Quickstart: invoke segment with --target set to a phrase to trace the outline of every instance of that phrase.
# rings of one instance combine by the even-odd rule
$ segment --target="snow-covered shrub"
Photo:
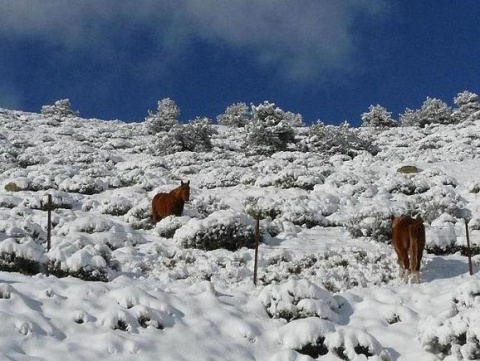
[[[317,202],[313,201],[306,197],[297,197],[299,198],[283,204],[281,210],[282,213],[277,217],[281,220],[290,222],[296,225],[312,228],[316,226],[321,226],[326,227],[331,225],[331,223],[327,218],[322,215],[321,208]]]
[[[45,247],[28,236],[20,238],[8,238],[0,242],[0,271],[17,272],[29,275],[33,275],[39,273],[44,268],[43,265],[47,260],[45,253]]]
[[[426,192],[430,189],[430,185],[428,183],[426,177],[422,176],[411,175],[404,173],[399,173],[395,175],[389,175],[385,182],[385,187],[388,192],[394,194],[403,194],[409,196],[421,194]]]
[[[277,201],[273,199],[265,197],[260,198],[256,198],[251,196],[245,198],[244,205],[245,213],[249,215],[255,219],[268,219],[273,220],[282,213],[281,208],[281,204]]]
[[[429,235],[426,241],[426,250],[430,253],[439,255],[456,253],[461,248],[456,244],[457,240],[457,236],[455,230],[456,219],[447,213],[443,213],[437,218],[431,222],[431,226],[429,229]]]
[[[121,216],[126,214],[133,206],[131,200],[125,197],[121,196],[117,196],[113,195],[108,199],[103,199],[101,203],[98,207],[98,209],[101,213],[116,216]]]
[[[426,223],[432,223],[437,218],[443,214],[446,213],[453,217],[462,218],[462,211],[465,207],[464,201],[455,190],[452,186],[446,186],[442,187],[431,188],[428,192],[420,195],[416,195],[407,201],[406,205],[407,207],[406,214],[413,216],[420,215]]]
[[[3,208],[14,208],[20,205],[23,199],[20,197],[15,196],[7,194],[0,194],[0,207]]]
[[[77,193],[89,195],[100,193],[104,191],[108,188],[108,184],[105,182],[99,179],[77,174],[71,178],[68,178],[59,184],[59,190],[73,193]]]
[[[308,190],[312,190],[316,184],[322,184],[325,178],[321,175],[302,167],[303,168],[287,168],[274,173],[258,177],[255,183],[256,186],[263,187],[269,187],[271,186],[284,189],[297,188]]]
[[[222,187],[231,187],[235,186],[239,184],[246,179],[243,177],[246,171],[242,168],[230,166],[225,166],[227,167],[212,168],[205,172],[202,172],[202,176],[197,183],[199,188],[203,188],[212,189]]]
[[[205,152],[212,149],[212,145],[211,138],[215,131],[208,118],[196,118],[196,119],[184,125],[179,124],[172,127],[168,133],[160,133],[156,145],[160,154],[173,154],[177,152],[187,151],[196,152]]]
[[[232,210],[222,210],[213,213],[203,219],[192,219],[175,233],[174,240],[183,247],[188,248],[195,248],[205,250],[226,249],[232,251],[237,250],[243,247],[252,247],[254,243],[254,224],[253,219],[242,213],[239,213]]]
[[[66,223],[57,229],[57,234],[62,235],[67,235],[71,233],[77,232],[81,232],[85,233],[90,234],[101,232],[105,232],[111,230],[115,223],[109,219],[92,215],[87,215],[83,217],[78,218],[71,222]]]
[[[42,106],[41,112],[44,116],[54,118],[57,120],[60,120],[67,117],[79,116],[79,111],[73,111],[71,104],[69,99],[61,99],[63,100],[58,100],[52,105],[46,105]]]
[[[41,164],[46,164],[48,161],[47,157],[43,154],[37,151],[36,153],[26,150],[26,151],[17,157],[16,161],[17,161],[19,166],[23,168],[27,168],[33,166]]]
[[[299,359],[298,354],[306,355],[313,359],[323,359],[322,355],[333,360],[346,360],[348,361],[363,360],[388,361],[392,359],[389,354],[376,339],[367,332],[357,329],[346,327],[341,328],[331,322],[314,317],[309,318],[294,320],[280,328],[279,333],[279,342],[284,348],[295,351],[295,354],[291,354],[282,358],[274,358],[274,360],[295,360]]]
[[[419,327],[420,331],[418,337],[424,348],[428,351],[438,356],[442,359],[448,357],[453,360],[476,360],[480,359],[480,284],[479,280],[472,280],[464,283],[457,287],[452,296],[453,302],[450,309],[421,321]]]
[[[438,99],[427,97],[419,110],[412,110],[407,108],[404,114],[400,115],[400,122],[402,126],[418,126],[422,128],[429,124],[450,124],[454,122],[451,108],[444,102]]]
[[[456,104],[457,108],[453,110],[452,116],[456,122],[462,122],[470,119],[474,121],[479,118],[480,112],[480,97],[476,94],[469,91],[465,91],[458,94],[454,99],[454,103]]]
[[[269,155],[279,151],[286,150],[288,145],[294,142],[295,138],[295,127],[300,127],[303,123],[301,115],[283,111],[272,103],[267,101],[257,106],[252,105],[252,118],[251,122],[247,123],[246,128],[247,134],[244,146],[245,151],[249,154],[262,154]]]
[[[379,212],[375,214],[361,215],[357,215],[349,219],[344,226],[351,236],[355,238],[362,237],[369,237],[377,241],[384,242],[389,242],[391,239],[391,215],[388,213],[383,213]]]
[[[206,217],[216,211],[229,209],[229,207],[223,200],[216,196],[212,195],[199,195],[194,198],[189,204],[198,212],[201,217]]]
[[[271,318],[282,318],[288,321],[301,318],[316,317],[327,320],[336,321],[337,317],[338,304],[333,297],[328,291],[305,279],[297,280],[293,279],[279,285],[269,285],[264,288],[258,296],[260,301]]]
[[[28,208],[46,211],[50,208],[51,210],[60,209],[71,209],[75,201],[73,197],[67,192],[54,190],[50,190],[49,192],[43,193],[34,193],[23,198],[22,204]],[[48,196],[49,194],[51,197],[51,202],[49,205]]]
[[[218,124],[238,128],[243,127],[250,121],[252,116],[249,108],[246,103],[240,102],[242,103],[237,103],[227,107],[225,113],[218,116],[217,119]]]
[[[306,150],[319,152],[328,155],[342,154],[354,157],[363,151],[373,154],[377,154],[379,150],[374,144],[373,139],[367,134],[361,134],[358,129],[351,128],[347,122],[344,122],[338,126],[326,125],[323,122],[319,121],[309,128],[305,142],[303,146]]]
[[[181,217],[173,216],[168,216],[159,221],[155,226],[155,230],[160,237],[169,238],[173,238],[176,231],[183,226],[187,224],[190,219],[190,217],[185,216]]]
[[[149,111],[149,113],[145,120],[145,125],[147,129],[150,134],[156,134],[160,132],[168,132],[175,126],[179,123],[178,119],[180,115],[180,110],[175,101],[169,98],[166,98],[159,101],[158,100],[158,104],[156,113]]]
[[[393,119],[391,115],[392,113],[387,111],[387,109],[377,104],[376,106],[370,105],[368,112],[363,113],[361,117],[362,121],[361,127],[368,127],[381,128],[394,127],[398,125]]]
[[[151,210],[151,206],[149,202],[144,202],[140,204],[135,206],[134,206],[124,215],[124,219],[130,224],[133,229],[152,229]]]

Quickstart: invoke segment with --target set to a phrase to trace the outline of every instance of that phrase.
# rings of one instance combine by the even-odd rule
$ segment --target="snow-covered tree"
[[[361,151],[366,151],[372,154],[378,153],[378,149],[373,143],[372,139],[365,135],[361,135],[358,129],[351,128],[347,122],[344,122],[338,126],[326,125],[323,122],[319,121],[310,127],[307,135],[306,146],[305,148],[310,151],[315,151],[323,153],[327,155],[340,154],[344,154],[353,157],[357,155]]]
[[[398,125],[393,119],[391,115],[392,113],[387,111],[387,109],[377,104],[376,106],[370,105],[369,111],[362,114],[362,127],[380,127],[378,128],[394,127]]]
[[[454,122],[451,108],[446,103],[439,99],[427,97],[422,105],[421,109],[415,111],[407,108],[404,114],[400,116],[400,121],[403,126],[415,126],[424,127],[429,124],[450,124]]]
[[[457,107],[453,112],[452,115],[456,122],[461,122],[470,119],[474,120],[480,117],[480,97],[475,93],[469,91],[465,91],[460,93],[454,98],[454,102]]]
[[[218,116],[217,119],[218,124],[233,127],[244,127],[251,119],[251,112],[247,104],[242,102],[243,103],[236,103],[230,106],[226,109],[225,113]]]
[[[166,98],[158,101],[157,112],[155,113],[149,111],[149,115],[145,118],[145,123],[150,134],[155,134],[161,132],[167,132],[179,123],[178,119],[180,114],[180,109],[175,102],[175,101],[169,98]]]
[[[52,105],[46,105],[42,106],[41,112],[44,116],[51,117],[58,119],[65,118],[63,117],[79,116],[79,111],[73,111],[71,104],[69,99],[61,99],[63,100],[58,100]]]
[[[167,132],[160,133],[157,144],[161,154],[172,154],[176,152],[185,151],[204,152],[212,149],[212,145],[211,138],[215,131],[211,125],[211,121],[207,118],[197,118],[187,124],[176,124]]]
[[[300,114],[295,114],[291,112],[286,112],[279,108],[273,103],[267,101],[257,106],[251,105],[252,113],[252,121],[246,125],[247,134],[245,146],[245,150],[265,154],[271,154],[277,151],[287,150],[287,145],[294,142],[295,134],[295,127],[299,127],[303,125],[303,120]]]

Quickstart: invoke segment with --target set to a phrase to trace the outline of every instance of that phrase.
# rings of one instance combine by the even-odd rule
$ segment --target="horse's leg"
[[[421,229],[420,225],[413,225],[409,227],[410,245],[410,252],[411,266],[410,268],[413,275],[413,279],[415,283],[420,283],[419,268],[420,270],[420,262],[422,257],[423,249],[420,244],[422,242],[423,238],[421,234]]]
[[[403,279],[406,282],[408,280],[409,268],[408,254],[406,250],[402,248],[403,249],[398,249],[397,254],[398,258],[399,272],[399,278]]]
[[[151,211],[152,213],[151,218],[153,223],[155,224],[161,220],[161,217],[159,213],[156,209],[154,202],[152,202],[152,207]]]
[[[408,249],[406,248],[402,248],[401,253],[402,257],[403,277],[404,282],[407,283],[408,281],[410,266],[409,268],[410,261],[409,263]]]

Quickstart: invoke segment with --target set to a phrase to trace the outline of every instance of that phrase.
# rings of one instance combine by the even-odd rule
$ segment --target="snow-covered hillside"
[[[148,133],[144,124],[130,124],[69,116],[64,118],[0,109],[0,270],[0,360],[100,359],[113,360],[393,360],[480,359],[480,301],[479,256],[474,256],[474,276],[468,274],[464,217],[469,220],[470,239],[476,251],[480,246],[480,122],[466,121],[456,125],[436,125],[382,129],[364,128],[357,131],[373,138],[379,154],[364,152],[354,157],[293,150],[274,153],[270,156],[246,154],[240,150],[244,129],[215,125],[211,151],[158,155],[158,138]],[[404,284],[399,280],[395,254],[389,243],[390,215],[404,213],[422,214],[427,230],[427,252],[422,263],[422,284]],[[182,217],[168,217],[154,226],[150,221],[150,201],[155,194],[176,188],[182,179],[191,181],[191,197]],[[253,211],[263,215],[257,286],[253,284],[254,249],[235,246],[230,239],[251,239],[254,226]],[[48,194],[53,200],[51,250],[46,250]]]

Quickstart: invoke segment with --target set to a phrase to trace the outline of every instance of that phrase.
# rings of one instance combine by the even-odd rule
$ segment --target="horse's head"
[[[190,197],[190,185],[189,187],[190,181],[185,182],[185,184],[182,180],[179,188],[178,189],[178,195],[184,202],[188,202]]]

